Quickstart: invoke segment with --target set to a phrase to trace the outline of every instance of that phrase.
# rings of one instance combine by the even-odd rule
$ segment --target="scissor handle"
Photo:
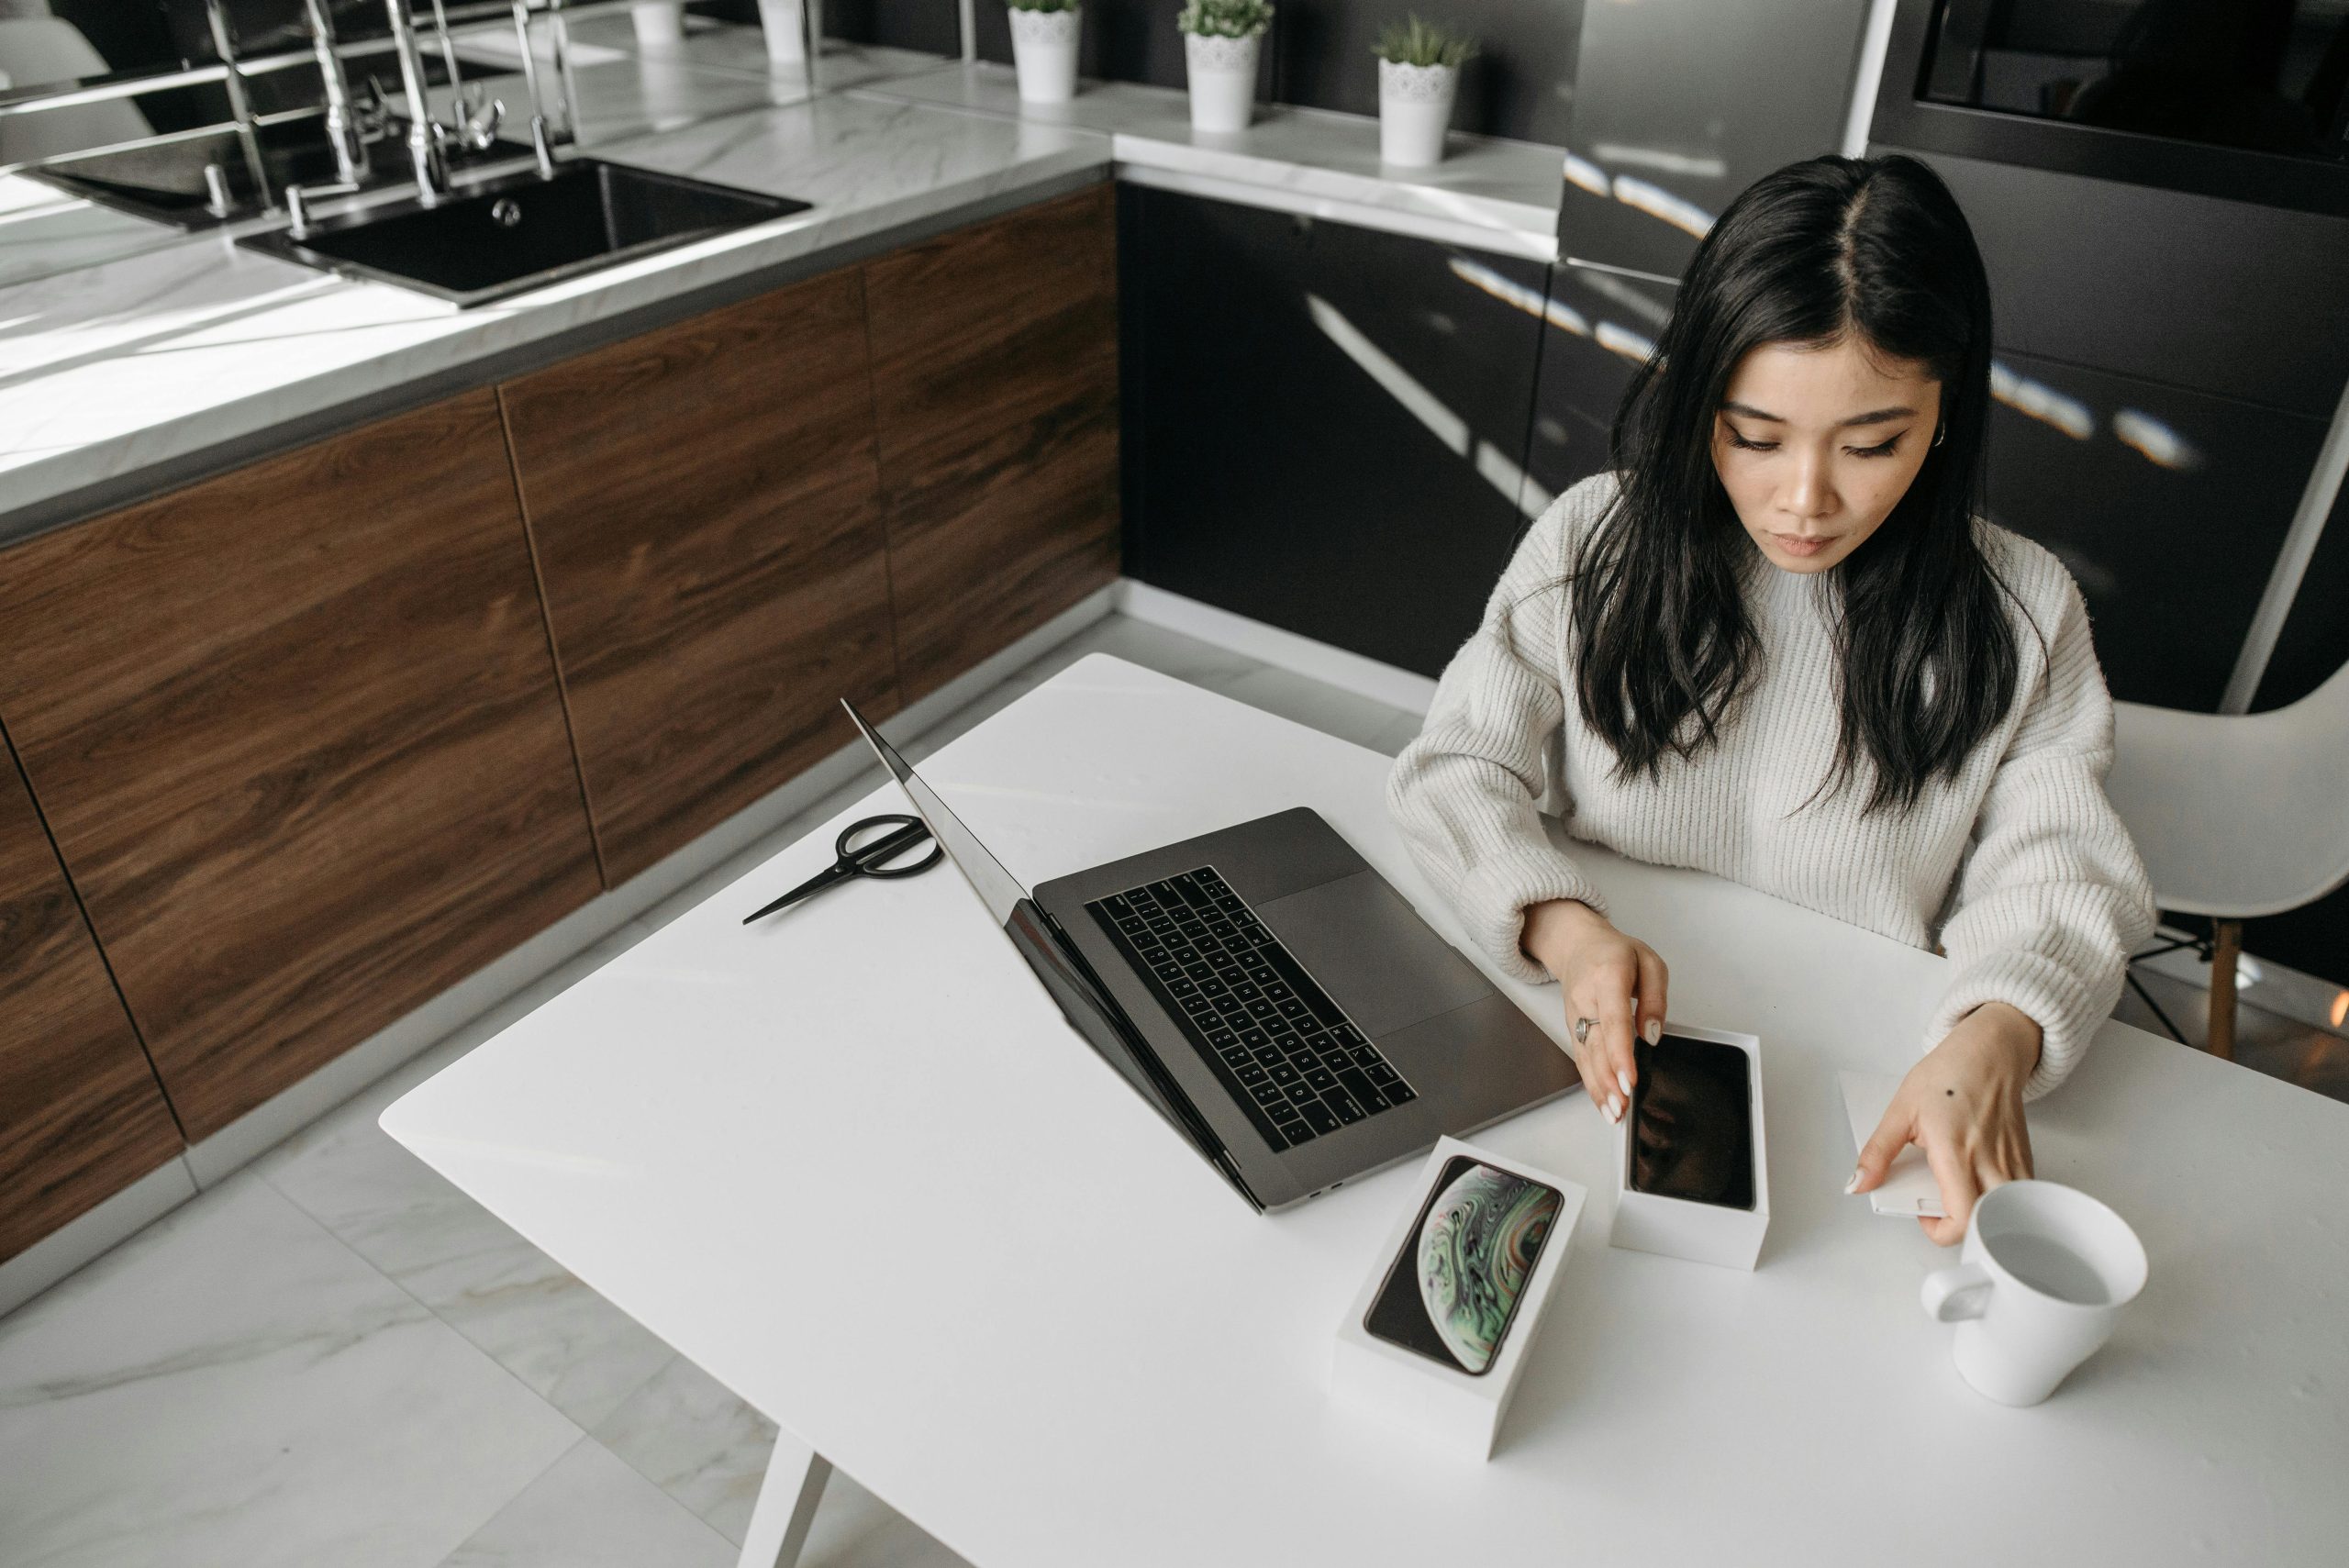
[[[918,874],[934,867],[943,856],[942,846],[934,845],[930,854],[914,862],[892,867],[884,863],[931,837],[926,823],[919,817],[903,814],[885,814],[861,819],[843,829],[836,841],[837,862],[855,874],[880,879],[890,879]],[[894,825],[896,830],[861,846],[853,845],[858,836],[876,828]]]

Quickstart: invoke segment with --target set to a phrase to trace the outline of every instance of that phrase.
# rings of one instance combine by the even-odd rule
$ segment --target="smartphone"
[[[1365,1332],[1472,1376],[1486,1373],[1500,1354],[1522,1296],[1564,1205],[1559,1190],[1464,1156],[1448,1160],[1364,1318]]]
[[[1633,1046],[1637,1071],[1629,1114],[1631,1128],[1628,1184],[1636,1192],[1751,1211],[1754,1207],[1753,1119],[1748,1055],[1733,1045],[1666,1034],[1653,1047],[1641,1040]]]

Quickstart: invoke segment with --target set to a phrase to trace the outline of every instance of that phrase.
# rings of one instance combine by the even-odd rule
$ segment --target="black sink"
[[[467,306],[507,296],[570,276],[731,229],[807,210],[808,204],[590,160],[563,163],[551,180],[528,173],[473,186],[427,208],[412,199],[314,221],[300,239],[282,231],[242,239],[239,244],[305,264],[406,286]]]

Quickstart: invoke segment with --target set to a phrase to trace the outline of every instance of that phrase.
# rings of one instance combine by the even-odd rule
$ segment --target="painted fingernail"
[[[1627,1097],[1631,1091],[1632,1085],[1628,1071],[1619,1067],[1616,1076],[1618,1084],[1623,1095]]]
[[[1856,1167],[1851,1177],[1847,1182],[1842,1189],[1843,1193],[1848,1195],[1855,1193],[1864,1173]]]
[[[1623,1112],[1623,1101],[1620,1098],[1610,1096],[1609,1104],[1609,1114],[1610,1121],[1620,1122]]]
[[[1663,1029],[1662,1020],[1651,1018],[1644,1027],[1644,1038],[1652,1047],[1660,1043]]]

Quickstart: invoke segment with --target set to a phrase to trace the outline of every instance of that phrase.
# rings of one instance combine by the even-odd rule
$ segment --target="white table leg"
[[[778,1433],[739,1560],[740,1568],[796,1568],[832,1470],[831,1463],[786,1431]]]

